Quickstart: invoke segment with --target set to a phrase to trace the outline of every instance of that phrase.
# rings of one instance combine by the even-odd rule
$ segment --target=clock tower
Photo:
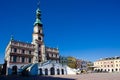
[[[36,21],[34,23],[33,38],[33,41],[32,42],[35,46],[35,51],[34,55],[35,53],[34,62],[44,62],[46,60],[45,56],[46,58],[45,53],[45,47],[43,37],[44,39],[43,29],[43,25],[41,21],[41,12],[39,8],[36,10]]]

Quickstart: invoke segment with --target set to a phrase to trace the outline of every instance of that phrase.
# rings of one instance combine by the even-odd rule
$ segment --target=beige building
[[[98,60],[94,62],[94,68],[95,66],[94,71],[101,72],[120,72],[120,57],[112,57],[110,58],[105,58]]]

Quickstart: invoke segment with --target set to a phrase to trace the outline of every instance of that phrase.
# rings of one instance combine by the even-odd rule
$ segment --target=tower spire
[[[37,6],[39,9],[40,5],[40,0],[38,0]]]
[[[40,5],[40,0],[39,0],[37,4],[36,17],[36,21],[34,23],[34,27],[36,24],[41,25],[42,25],[41,18],[41,10],[39,9]]]

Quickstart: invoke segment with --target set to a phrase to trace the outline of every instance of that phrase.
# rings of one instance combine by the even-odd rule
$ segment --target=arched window
[[[17,74],[17,66],[16,65],[12,67],[12,74]]]
[[[45,71],[45,75],[48,75],[48,69],[46,67]]]
[[[44,74],[42,72],[42,68],[40,68],[39,71],[40,71],[40,75]]]
[[[61,69],[62,75],[64,75],[64,69]]]
[[[114,69],[112,69],[112,72],[114,72]]]
[[[105,71],[106,73],[106,68]]]
[[[40,33],[41,33],[40,29],[39,32]]]
[[[60,71],[61,70],[57,69],[57,75],[60,75]]]
[[[38,37],[38,40],[41,40],[41,37]]]
[[[55,75],[55,70],[53,66],[50,70],[51,75]]]

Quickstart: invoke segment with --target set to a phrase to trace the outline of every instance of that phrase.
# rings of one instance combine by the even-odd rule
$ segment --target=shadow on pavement
[[[29,76],[27,77],[15,75],[10,75],[12,76],[8,75],[10,76],[0,76],[0,80],[74,80],[76,79],[63,78],[56,77],[44,76]]]

